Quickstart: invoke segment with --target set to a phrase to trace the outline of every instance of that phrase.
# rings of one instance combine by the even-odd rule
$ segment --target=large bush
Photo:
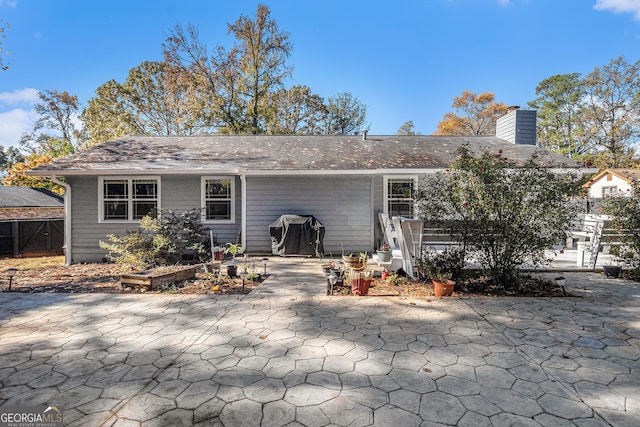
[[[628,196],[613,197],[606,200],[603,207],[604,213],[611,216],[613,224],[622,233],[625,244],[619,248],[615,248],[619,259],[636,270],[640,268],[640,184],[634,182],[632,195]]]
[[[539,165],[535,156],[520,165],[512,163],[499,153],[488,153],[475,157],[467,147],[457,150],[457,159],[451,168],[425,180],[417,194],[417,207],[423,219],[437,223],[460,244],[473,259],[480,263],[486,274],[494,283],[511,290],[518,286],[518,268],[526,263],[537,265],[547,262],[543,251],[564,242],[571,223],[576,214],[575,206],[567,201],[578,191],[578,176],[554,173],[548,168]]]
[[[186,254],[196,262],[204,262],[211,259],[211,247],[208,235],[201,222],[200,209],[194,209],[180,213],[164,210],[157,215],[146,216],[141,219],[139,230],[127,231],[125,236],[108,235],[108,242],[100,241],[100,247],[108,251],[107,258],[116,263],[139,269],[145,269],[156,266],[169,265],[180,263]]]

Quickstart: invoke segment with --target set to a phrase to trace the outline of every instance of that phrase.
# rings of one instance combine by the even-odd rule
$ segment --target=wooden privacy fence
[[[64,235],[64,220],[58,219],[50,219],[46,220],[22,220],[0,221],[0,256],[17,258],[24,257],[63,255]]]

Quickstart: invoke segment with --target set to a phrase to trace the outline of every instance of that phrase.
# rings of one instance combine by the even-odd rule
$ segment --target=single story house
[[[63,253],[64,233],[64,204],[62,196],[46,190],[24,187],[0,186],[0,256],[16,258],[34,256],[59,255]]]
[[[640,180],[640,169],[605,169],[596,175],[583,186],[588,188],[590,198],[604,198],[621,195],[626,196],[632,194],[633,186],[634,181]]]
[[[65,186],[67,263],[101,261],[106,254],[98,245],[110,233],[122,234],[137,227],[139,219],[153,209],[178,211],[201,207],[204,224],[212,229],[219,243],[240,242],[248,253],[271,253],[270,224],[284,214],[313,215],[325,226],[324,250],[336,256],[342,252],[372,251],[381,245],[382,230],[378,222],[378,212],[413,217],[413,193],[421,178],[450,167],[460,146],[467,145],[474,153],[495,152],[521,163],[537,152],[540,164],[553,168],[579,169],[581,165],[563,156],[535,147],[535,136],[517,144],[522,128],[535,132],[535,112],[515,110],[503,118],[509,125],[501,124],[509,140],[496,136],[380,136],[218,135],[196,136],[127,136],[54,161],[31,170],[27,174],[62,179]],[[518,113],[533,113],[534,126],[523,126]]]

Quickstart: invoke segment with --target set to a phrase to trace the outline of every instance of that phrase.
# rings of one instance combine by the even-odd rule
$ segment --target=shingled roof
[[[25,187],[0,186],[0,208],[14,208],[37,207],[64,207],[63,198],[57,194],[43,189],[37,189]]]
[[[539,164],[551,167],[577,168],[580,164],[563,156],[529,145],[513,144],[494,136],[368,136],[366,140],[359,136],[287,136],[265,135],[210,135],[206,136],[127,136],[54,161],[29,171],[29,175],[85,175],[127,173],[258,173],[269,171],[365,171],[403,169],[429,169],[446,168],[454,161],[456,149],[466,144],[475,153],[502,151],[502,155],[519,163],[526,161],[533,154],[537,152]]]

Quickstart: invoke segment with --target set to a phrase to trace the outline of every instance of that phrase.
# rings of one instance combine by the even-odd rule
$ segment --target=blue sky
[[[394,1],[360,0],[263,0],[281,29],[289,32],[294,49],[288,63],[295,68],[286,85],[303,84],[325,98],[340,92],[350,92],[367,105],[371,134],[395,134],[404,121],[413,120],[417,132],[432,134],[443,115],[451,109],[452,98],[464,90],[495,93],[497,101],[522,106],[534,98],[536,84],[553,75],[574,72],[585,74],[621,55],[632,63],[640,59],[640,0],[398,0]],[[78,96],[83,106],[94,95],[97,87],[111,79],[122,82],[130,69],[147,60],[162,60],[161,44],[175,24],[193,24],[199,28],[201,37],[212,47],[218,44],[229,46],[233,41],[227,34],[226,24],[234,21],[242,14],[254,17],[258,1],[251,0],[148,0],[0,0],[0,19],[11,26],[1,47],[12,54],[4,59],[10,69],[0,73],[0,146],[16,145],[21,132],[30,131],[35,117],[33,106],[39,90],[67,91]]]

